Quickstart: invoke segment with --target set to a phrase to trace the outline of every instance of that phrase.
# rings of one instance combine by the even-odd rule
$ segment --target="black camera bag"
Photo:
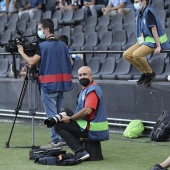
[[[170,112],[166,111],[163,111],[162,115],[160,116],[156,122],[155,126],[154,126],[152,131],[151,132],[150,136],[152,141],[155,141],[160,142],[167,141],[170,137]]]
[[[29,151],[29,158],[30,160],[34,160],[45,157],[58,157],[58,155],[62,154],[66,154],[66,151],[59,149],[61,150],[57,149],[49,149],[51,150],[47,149],[49,150],[45,149],[38,149],[36,148]]]

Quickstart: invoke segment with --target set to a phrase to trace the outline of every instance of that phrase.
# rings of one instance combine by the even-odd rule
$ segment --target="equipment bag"
[[[58,157],[58,155],[62,154],[66,154],[66,151],[59,149],[49,149],[51,150],[47,149],[49,150],[45,149],[39,149],[35,148],[37,149],[33,149],[29,151],[29,159],[32,160],[36,160],[40,158],[47,157]]]
[[[143,132],[144,128],[144,126],[141,120],[135,119],[136,120],[132,120],[126,128],[123,134],[124,137],[131,138],[135,138],[139,137],[142,132]]]
[[[151,140],[159,142],[165,141],[169,139],[170,137],[170,112],[166,111],[163,111],[162,115],[160,116],[156,122],[156,123],[152,130],[150,135],[151,139]]]

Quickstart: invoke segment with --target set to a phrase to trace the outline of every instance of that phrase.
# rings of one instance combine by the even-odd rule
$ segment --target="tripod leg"
[[[21,109],[22,103],[24,98],[28,83],[28,77],[26,76],[24,80],[24,81],[20,95],[17,106],[15,110],[15,116],[13,122],[13,123],[9,137],[7,142],[6,143],[6,148],[9,148],[9,143],[11,138],[15,123],[16,119],[20,109]]]

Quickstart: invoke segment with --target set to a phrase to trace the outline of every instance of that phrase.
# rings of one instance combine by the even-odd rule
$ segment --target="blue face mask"
[[[39,38],[44,39],[45,39],[45,34],[44,36],[43,31],[38,31],[38,34]]]
[[[137,11],[141,11],[142,7],[138,4],[140,3],[134,3],[134,7]]]

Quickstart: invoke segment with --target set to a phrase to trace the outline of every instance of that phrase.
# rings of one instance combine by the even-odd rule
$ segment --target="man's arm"
[[[41,11],[42,7],[42,3],[41,5],[39,5],[33,8],[37,9],[40,9]]]
[[[122,2],[119,6],[115,6],[110,8],[110,10],[118,10],[120,8],[124,8],[125,6],[125,2]]]
[[[40,61],[41,57],[40,56],[36,54],[32,57],[28,57],[24,52],[23,46],[22,45],[18,45],[18,51],[27,63],[31,65],[35,65],[36,64]]]
[[[70,119],[74,120],[75,121],[79,119],[82,119],[86,117],[92,113],[93,109],[89,107],[86,107],[84,108],[78,112],[79,113],[72,115],[74,116],[68,117],[70,116],[65,116],[60,120],[65,123],[70,123]]]

